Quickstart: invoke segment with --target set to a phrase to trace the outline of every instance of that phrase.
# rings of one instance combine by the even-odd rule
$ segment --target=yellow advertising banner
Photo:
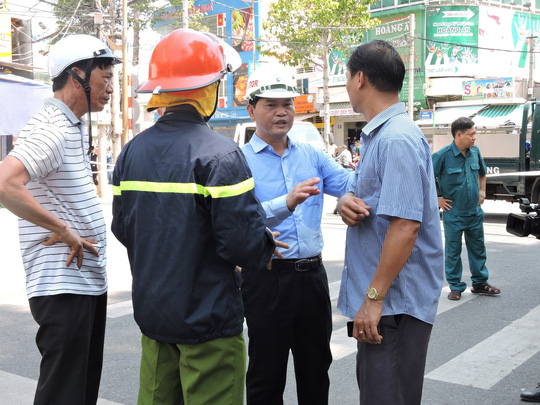
[[[7,9],[7,0],[0,0],[0,61],[12,62],[12,51],[11,28],[11,17],[9,12]]]

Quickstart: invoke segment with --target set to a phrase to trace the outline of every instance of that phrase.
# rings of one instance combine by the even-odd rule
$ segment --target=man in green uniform
[[[450,127],[454,141],[434,154],[433,159],[434,172],[439,186],[439,206],[443,211],[443,222],[445,238],[445,266],[446,278],[451,290],[448,296],[449,300],[460,300],[462,292],[466,289],[466,283],[461,280],[463,268],[461,258],[462,236],[465,232],[465,240],[468,254],[472,285],[471,292],[491,295],[500,294],[501,290],[488,284],[488,270],[485,265],[486,259],[486,252],[483,227],[484,213],[481,207],[486,195],[486,166],[479,150],[474,144],[476,137],[476,130],[474,122],[465,116],[455,120]]]

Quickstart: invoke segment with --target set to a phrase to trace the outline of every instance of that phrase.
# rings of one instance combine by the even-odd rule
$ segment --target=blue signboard
[[[421,110],[419,113],[419,119],[422,120],[431,120],[433,117],[433,111],[431,110]]]

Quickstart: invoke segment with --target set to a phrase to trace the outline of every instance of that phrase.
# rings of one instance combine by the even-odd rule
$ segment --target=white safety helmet
[[[93,36],[82,34],[77,34],[63,38],[52,46],[49,52],[48,67],[50,78],[54,80],[65,71],[81,84],[85,92],[87,101],[89,118],[88,121],[89,145],[88,155],[93,149],[92,143],[91,108],[91,88],[89,84],[92,70],[93,60],[100,58],[107,58],[112,60],[112,65],[117,64],[123,61],[114,55],[104,42]],[[68,69],[72,64],[83,61],[87,61],[84,71],[85,75],[84,79],[79,76],[73,69]]]
[[[265,98],[295,98],[299,96],[293,76],[284,69],[281,65],[269,64],[258,68],[249,76],[245,98],[247,100],[252,100],[256,97]]]
[[[98,58],[109,58],[113,60],[112,64],[117,64],[123,62],[119,58],[115,56],[105,43],[93,36],[82,34],[77,34],[63,38],[52,46],[49,52],[48,63],[48,69],[51,79],[55,79],[71,65],[80,61]]]

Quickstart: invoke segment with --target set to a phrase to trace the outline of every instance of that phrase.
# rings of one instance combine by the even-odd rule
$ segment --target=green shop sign
[[[478,38],[479,6],[463,6],[435,6],[426,8],[426,45],[425,73],[427,77],[446,76],[456,76],[468,74],[478,65]]]

